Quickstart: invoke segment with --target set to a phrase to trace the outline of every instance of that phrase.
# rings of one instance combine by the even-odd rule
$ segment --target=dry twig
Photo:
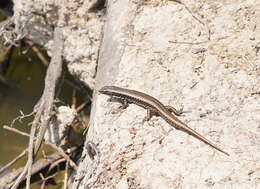
[[[3,172],[16,162],[26,154],[28,149],[26,149],[15,158],[8,163],[0,169],[0,173]]]
[[[27,177],[26,188],[29,189],[30,185],[31,171],[34,157],[37,153],[42,143],[43,138],[48,127],[51,116],[55,95],[55,89],[62,72],[62,55],[63,41],[61,29],[58,27],[56,27],[54,33],[54,37],[53,56],[50,63],[48,68],[47,73],[45,80],[45,86],[43,94],[37,105],[35,106],[35,110],[36,114],[31,128],[29,144],[28,151],[28,159],[23,171],[19,176],[15,183],[12,187],[12,189],[16,189],[21,181],[24,177],[27,172]],[[41,125],[38,136],[34,146],[34,141],[36,130],[39,125]]]
[[[55,144],[47,143],[49,145],[53,148],[57,150],[60,155],[63,156],[64,159],[66,159],[70,166],[74,168],[76,171],[77,168],[77,164],[76,166],[75,162],[73,162],[69,156],[62,150],[64,149],[61,149],[61,148],[54,145]]]
[[[14,132],[21,135],[29,137],[30,135],[27,133],[21,131],[15,128],[9,127],[5,125],[4,124],[3,128],[10,131]]]

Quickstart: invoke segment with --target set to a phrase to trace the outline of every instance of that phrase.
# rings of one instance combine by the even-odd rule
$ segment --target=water
[[[26,148],[28,144],[28,137],[17,134],[2,128],[5,125],[11,126],[12,120],[21,115],[20,111],[24,114],[28,114],[32,112],[34,105],[37,103],[41,96],[44,88],[44,79],[46,72],[46,68],[36,56],[32,53],[21,56],[17,48],[11,60],[11,64],[6,75],[6,78],[11,87],[0,85],[0,136],[1,140],[0,145],[0,165],[4,165],[14,158]],[[63,101],[65,106],[71,104],[72,87],[64,83],[61,89],[59,99]],[[27,125],[33,120],[33,116],[25,119],[20,122],[15,122],[14,127],[22,131],[29,133],[30,131],[30,125]],[[46,188],[50,189],[61,188],[63,176],[59,172],[60,178],[57,185],[50,185]],[[23,158],[10,168],[17,168],[24,165],[27,159]],[[78,106],[84,100],[82,94],[77,94]],[[31,188],[36,189],[40,188],[40,184],[34,183]],[[43,148],[47,154],[54,151],[53,149],[47,148]],[[76,138],[81,138],[82,135]]]
[[[4,86],[0,86],[0,136],[1,140],[0,147],[0,164],[5,164],[13,158],[18,154],[23,151],[26,146],[28,142],[28,138],[9,131],[3,129],[3,125],[10,125],[13,119],[22,114],[19,112],[21,111],[25,114],[32,112],[34,106],[40,97],[43,90],[44,82],[44,77],[46,69],[39,61],[36,57],[30,57],[31,61],[29,61],[28,55],[19,56],[17,51],[13,57],[12,56],[11,64],[6,75],[10,87]],[[17,122],[13,125],[18,129],[25,132],[29,132],[30,128],[29,129],[28,123],[32,121],[32,117],[31,119],[26,119],[22,122]]]

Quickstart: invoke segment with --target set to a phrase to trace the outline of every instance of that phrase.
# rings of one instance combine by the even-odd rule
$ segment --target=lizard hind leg
[[[177,109],[173,107],[168,105],[169,106],[165,106],[169,112],[170,112],[177,116],[181,116],[184,112],[185,114],[185,111],[183,111],[183,106],[181,109],[177,110]]]

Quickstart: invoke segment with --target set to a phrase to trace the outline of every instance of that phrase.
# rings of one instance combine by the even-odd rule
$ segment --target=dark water
[[[43,89],[44,83],[45,68],[40,62],[37,58],[32,56],[29,59],[28,55],[18,56],[18,53],[11,58],[11,64],[6,75],[7,80],[10,86],[6,86],[0,85],[0,136],[1,140],[0,147],[0,164],[4,164],[14,157],[25,148],[27,144],[28,138],[9,131],[3,129],[3,125],[10,125],[13,119],[20,115],[21,115],[20,111],[26,114],[30,113],[33,109],[34,105],[39,98]],[[28,124],[32,119],[24,119],[22,123],[18,121],[13,125],[18,129],[27,132],[30,130]]]
[[[4,129],[3,128],[4,124],[10,126],[13,119],[21,115],[20,111],[24,114],[28,114],[32,112],[34,106],[37,102],[41,96],[44,86],[44,79],[46,71],[46,68],[36,56],[32,53],[25,55],[19,55],[19,51],[17,48],[15,53],[11,60],[11,64],[6,75],[6,79],[10,85],[9,87],[2,85],[0,85],[0,146],[0,165],[4,165],[14,158],[26,148],[28,144],[28,138]],[[64,103],[64,105],[68,105],[71,103],[72,87],[65,84],[61,87],[61,92],[59,97]],[[14,127],[22,131],[29,133],[30,129],[30,125],[27,125],[32,121],[33,117],[22,119],[22,122],[16,121]],[[16,168],[25,165],[25,158],[17,162],[12,168]],[[47,187],[49,189],[57,188],[61,188],[61,184],[55,185],[57,186],[52,185]],[[40,184],[33,184],[32,189],[40,188]],[[46,153],[54,150],[46,148]]]

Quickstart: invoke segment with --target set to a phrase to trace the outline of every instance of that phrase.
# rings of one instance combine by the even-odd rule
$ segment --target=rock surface
[[[49,50],[52,44],[52,25],[58,24],[64,27],[65,44],[64,57],[71,73],[92,88],[110,84],[141,91],[157,98],[165,104],[169,104],[179,108],[183,106],[186,112],[180,119],[207,138],[231,154],[227,157],[185,133],[171,127],[159,117],[152,118],[150,122],[141,123],[146,114],[144,109],[131,104],[126,110],[118,111],[118,104],[106,102],[107,97],[96,93],[89,132],[87,138],[95,143],[101,154],[93,160],[86,155],[72,179],[73,187],[86,188],[144,188],[239,188],[247,189],[259,188],[260,148],[259,140],[260,132],[260,102],[259,98],[260,82],[260,27],[259,23],[260,13],[260,5],[258,0],[238,1],[228,0],[193,1],[184,0],[180,2],[152,0],[148,1],[108,1],[107,15],[102,11],[88,13],[89,1],[77,0],[56,1],[22,0],[15,2],[15,16],[18,29],[25,35],[44,45]],[[106,19],[106,24],[103,31],[103,19]],[[99,60],[97,55],[102,44]],[[102,30],[105,34],[102,42]],[[60,10],[59,17],[56,10]]]

